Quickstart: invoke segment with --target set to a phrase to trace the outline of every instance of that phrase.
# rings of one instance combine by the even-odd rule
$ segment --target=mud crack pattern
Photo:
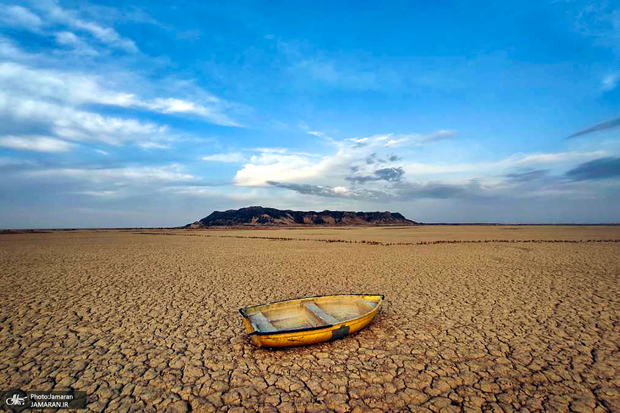
[[[620,245],[616,243],[486,243],[385,246],[360,244],[211,237],[166,237],[125,232],[82,232],[0,235],[0,388],[32,390],[71,389],[88,391],[90,411],[328,411],[565,411],[596,412],[620,411]],[[388,301],[378,318],[362,332],[335,342],[278,351],[254,348],[244,335],[238,307],[297,297],[339,293],[383,293]]]

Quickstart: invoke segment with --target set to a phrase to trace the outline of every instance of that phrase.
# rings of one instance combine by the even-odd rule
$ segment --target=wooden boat
[[[372,321],[380,309],[384,295],[331,295],[289,300],[243,308],[239,310],[243,318],[246,330],[254,343],[259,347],[285,347],[306,345],[338,339],[361,330]]]

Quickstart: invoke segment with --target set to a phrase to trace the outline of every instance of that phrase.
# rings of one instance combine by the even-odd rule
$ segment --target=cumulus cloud
[[[329,163],[325,159],[317,163],[314,158],[305,155],[281,153],[264,152],[257,156],[252,156],[249,163],[245,164],[243,168],[237,172],[234,178],[234,184],[240,186],[268,186],[267,181],[285,182],[301,180],[314,177],[327,169]]]
[[[60,152],[66,152],[72,149],[74,145],[65,141],[53,138],[32,136],[28,137],[24,136],[5,136],[0,138],[0,146],[18,150],[24,150],[55,153]]]
[[[593,151],[587,152],[571,151],[547,153],[518,154],[491,162],[450,164],[409,161],[386,151],[384,145],[390,138],[390,134],[372,137],[348,139],[336,142],[336,152],[323,156],[288,152],[284,150],[261,152],[249,158],[237,172],[234,179],[235,186],[272,187],[287,189],[298,194],[321,197],[397,202],[420,199],[464,199],[472,201],[500,197],[516,198],[554,196],[581,196],[589,190],[581,186],[570,185],[570,181],[563,177],[564,172],[575,165],[606,156],[606,151]]]

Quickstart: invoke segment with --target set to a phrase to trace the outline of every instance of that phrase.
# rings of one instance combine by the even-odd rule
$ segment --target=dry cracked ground
[[[169,236],[128,231],[76,231],[0,235],[0,389],[20,388],[24,390],[71,389],[87,391],[90,410],[97,411],[337,411],[556,411],[599,412],[620,411],[620,242],[576,243],[495,242],[389,246],[290,240],[226,238],[227,232],[166,232]],[[361,333],[333,342],[279,351],[255,348],[244,335],[238,307],[301,296],[359,292],[385,294],[387,302],[378,318]],[[523,239],[619,239],[618,227],[596,228],[596,235],[552,227],[527,235],[528,228],[502,232]],[[425,239],[421,229],[363,229],[346,231],[346,236],[370,239],[393,233],[395,238]],[[462,232],[487,229],[444,227],[438,239],[463,239]],[[301,234],[274,230],[274,236]]]

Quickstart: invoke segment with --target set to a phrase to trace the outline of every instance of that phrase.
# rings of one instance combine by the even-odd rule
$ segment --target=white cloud
[[[160,143],[156,142],[149,141],[145,142],[140,142],[136,145],[143,149],[169,149],[170,145]]]
[[[267,186],[269,181],[285,183],[306,183],[332,185],[336,182],[341,184],[347,182],[346,178],[352,175],[351,167],[355,168],[359,176],[372,175],[377,168],[375,162],[388,166],[390,154],[384,154],[385,158],[373,158],[375,153],[409,141],[411,136],[422,136],[420,135],[404,135],[397,139],[392,139],[385,143],[392,135],[377,135],[369,137],[348,139],[335,143],[339,150],[331,155],[321,157],[316,155],[301,153],[289,153],[284,150],[270,151],[264,151],[258,155],[252,156],[249,160],[236,174],[233,181],[236,186]],[[335,185],[340,187],[346,188],[342,185]],[[369,181],[367,185],[373,185]]]
[[[397,147],[406,142],[409,141],[409,138],[401,138],[399,139],[392,139],[388,141],[385,145],[385,147]]]
[[[125,108],[135,107],[162,113],[192,113],[203,116],[213,123],[232,125],[237,125],[222,114],[195,103],[178,99],[164,99],[140,100],[135,95],[116,91],[103,86],[104,81],[98,77],[77,73],[31,68],[21,64],[4,62],[0,64],[0,112],[9,122],[21,125],[20,134],[30,134],[31,125],[47,125],[50,133],[66,139],[81,141],[96,141],[114,145],[121,145],[128,142],[135,142],[146,148],[164,148],[168,146],[161,141],[171,139],[167,134],[167,128],[150,122],[142,122],[136,119],[105,116],[77,108],[81,106],[91,104],[107,105]],[[217,101],[217,98],[208,98],[209,101]]]
[[[16,47],[12,41],[0,35],[0,55],[3,59],[18,60],[28,60],[31,56],[27,53],[23,52],[23,51]]]
[[[287,152],[287,149],[283,148],[254,148],[253,151],[264,153],[283,153]]]
[[[135,98],[132,94],[115,92],[106,88],[101,85],[102,81],[98,77],[79,73],[50,70],[27,67],[21,64],[4,62],[0,64],[0,89],[4,91],[10,91],[13,98],[23,97],[29,99],[40,98],[51,99],[58,102],[65,102],[72,105],[89,104],[98,104],[122,106],[129,106]]]
[[[452,138],[456,134],[456,130],[440,130],[427,134],[415,134],[394,136],[394,139],[390,139],[385,145],[385,147],[397,147],[406,144],[411,144],[420,146],[427,143],[448,139]],[[386,140],[393,135],[391,135],[374,138],[377,140]]]
[[[0,23],[13,27],[18,27],[25,28],[32,31],[36,31],[39,30],[43,23],[40,17],[28,9],[23,7],[14,5],[10,6],[0,6]]]
[[[123,37],[112,28],[103,26],[97,23],[80,19],[75,12],[61,8],[58,4],[50,2],[37,3],[37,6],[46,16],[49,21],[65,25],[73,29],[87,33],[100,42],[110,47],[127,51],[128,52],[137,52],[138,48],[133,40]]]
[[[101,191],[86,191],[76,192],[76,193],[89,196],[101,198],[109,198],[118,196],[122,194],[122,191],[114,190],[103,190]]]
[[[5,136],[0,138],[0,146],[18,150],[26,150],[42,152],[49,152],[54,153],[70,151],[74,146],[73,144],[57,139],[48,137],[26,136]]]
[[[106,151],[100,149],[96,149],[95,152],[102,155],[107,156],[109,156],[109,153]]]
[[[132,106],[145,108],[149,110],[165,114],[177,114],[179,113],[196,115],[204,118],[215,124],[223,126],[242,126],[234,121],[214,107],[209,107],[189,101],[175,98],[159,98],[148,101],[129,101],[127,105]],[[222,102],[218,99],[211,96],[208,100],[213,103],[217,103]]]
[[[233,182],[236,186],[262,187],[271,186],[292,190],[306,195],[343,196],[369,199],[404,191],[423,195],[428,193],[434,196],[455,196],[455,194],[496,193],[506,179],[505,174],[530,168],[551,170],[550,175],[560,176],[569,168],[579,163],[606,156],[608,153],[603,151],[581,152],[576,151],[549,153],[519,154],[492,162],[454,163],[440,163],[422,162],[396,157],[386,150],[385,144],[397,139],[390,139],[390,134],[363,138],[353,138],[338,142],[338,151],[325,156],[280,151],[261,152],[251,157],[236,173]],[[454,135],[454,131],[440,130],[430,135],[404,135],[398,139],[446,139]],[[379,179],[386,171],[399,171],[398,180]],[[476,180],[475,185],[470,188],[472,180]],[[405,185],[415,185],[404,190]],[[352,183],[352,187],[345,186]]]
[[[65,46],[71,47],[76,53],[83,55],[94,56],[100,54],[86,42],[71,32],[64,31],[55,33],[56,42],[60,45]]]
[[[113,90],[103,85],[106,82],[99,77],[75,72],[71,72],[31,68],[19,63],[0,63],[0,86],[2,90],[11,91],[13,98],[31,99],[35,97],[53,100],[59,102],[64,102],[73,106],[88,104],[97,104],[115,106],[126,108],[138,108],[165,114],[174,114],[185,113],[200,116],[212,123],[225,126],[240,126],[222,113],[215,107],[211,108],[191,101],[173,98],[159,98],[148,100],[141,100],[133,94]],[[216,105],[226,104],[220,100],[209,95],[205,100]]]
[[[234,163],[243,163],[246,159],[241,152],[233,152],[231,153],[224,153],[216,154],[205,156],[201,159],[211,162]]]
[[[533,154],[516,154],[503,161],[510,166],[517,166],[538,165],[578,162],[583,162],[606,156],[609,154],[604,151],[581,152],[573,151],[571,152],[543,153]]]
[[[125,119],[113,117],[105,117],[95,113],[78,110],[70,107],[39,100],[31,100],[13,96],[0,92],[0,115],[10,119],[15,122],[27,125],[32,124],[46,124],[55,135],[72,140],[102,142],[113,145],[121,145],[128,142],[135,142],[154,141],[166,139],[166,127],[146,122],[140,122],[134,119]]]
[[[36,14],[31,10],[21,6],[0,6],[0,23],[6,26],[23,28],[41,34],[51,34],[48,28],[57,25],[62,25],[67,27],[84,33],[90,36],[97,41],[109,47],[130,52],[137,52],[138,48],[133,40],[122,36],[118,32],[112,28],[103,26],[95,22],[81,19],[76,12],[64,9],[54,2],[39,2],[34,4],[40,14]]]
[[[312,158],[305,155],[272,153],[267,152],[250,158],[250,163],[245,164],[243,168],[237,172],[234,178],[234,184],[240,186],[268,186],[267,181],[290,182],[295,182],[310,178],[314,178],[321,174],[321,171],[325,171],[328,165],[327,158],[317,162]]]
[[[159,182],[185,182],[194,180],[197,178],[190,174],[184,173],[179,165],[174,164],[172,165],[157,167],[133,167],[92,169],[74,168],[45,169],[25,172],[27,176],[39,178],[54,178],[61,177],[81,181],[85,181],[95,183],[111,183],[115,185],[120,185],[129,183],[136,184],[141,184]]]

